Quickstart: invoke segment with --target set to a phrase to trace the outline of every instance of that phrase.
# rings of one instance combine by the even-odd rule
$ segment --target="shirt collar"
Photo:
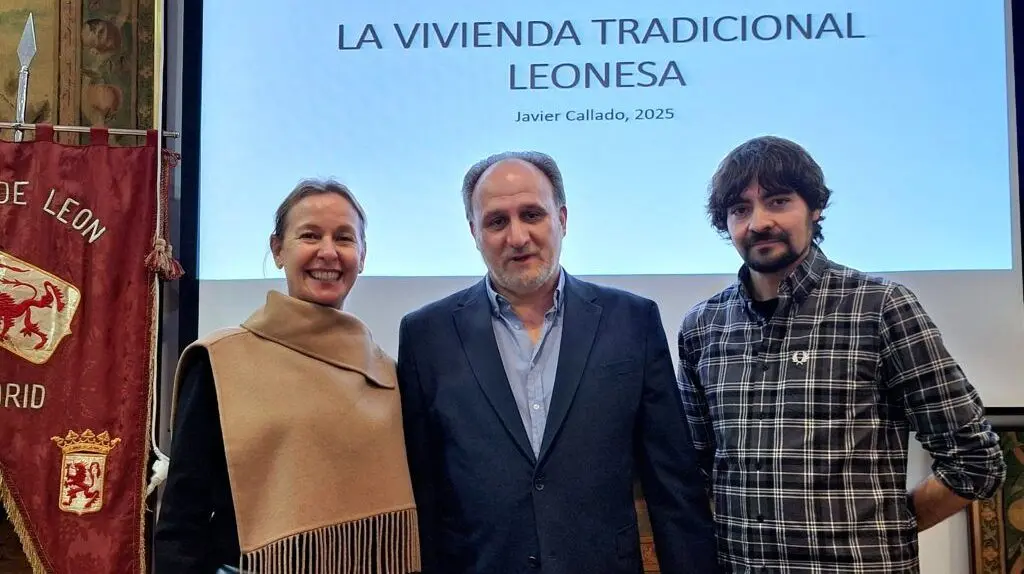
[[[797,305],[801,303],[808,297],[820,283],[829,265],[829,260],[818,246],[812,244],[809,248],[808,254],[800,264],[784,279],[779,288],[779,295],[791,297]],[[752,300],[748,287],[750,276],[750,269],[745,263],[738,272],[739,284],[739,291],[746,300]]]
[[[496,291],[492,284],[491,275],[487,275],[485,279],[485,284],[487,293],[493,315],[500,315],[502,311],[510,308],[510,304],[508,300]],[[563,269],[559,268],[559,280],[555,287],[552,311],[557,313],[562,305],[564,300],[564,296],[565,274]]]

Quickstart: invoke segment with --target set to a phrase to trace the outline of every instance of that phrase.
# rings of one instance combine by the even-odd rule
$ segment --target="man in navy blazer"
[[[638,574],[642,566],[633,491],[635,477],[639,477],[649,510],[662,573],[713,574],[719,572],[709,501],[684,417],[667,341],[656,303],[639,296],[575,279],[562,269],[559,260],[567,213],[561,174],[552,158],[536,152],[510,152],[490,157],[471,167],[464,180],[463,197],[470,228],[489,271],[478,284],[406,315],[401,322],[398,367],[409,461],[418,509],[424,574],[493,574],[539,572],[550,574]],[[610,221],[608,241],[630,241]]]

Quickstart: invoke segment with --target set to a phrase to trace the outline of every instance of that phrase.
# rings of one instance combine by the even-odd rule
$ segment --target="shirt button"
[[[536,403],[535,402],[532,406],[532,407],[534,410],[538,410],[540,409],[540,405]]]
[[[535,569],[540,568],[540,559],[535,556],[530,556],[529,555],[528,560],[529,567]]]
[[[764,371],[768,371],[769,369],[769,365],[765,362],[763,362],[762,365],[762,370]]]

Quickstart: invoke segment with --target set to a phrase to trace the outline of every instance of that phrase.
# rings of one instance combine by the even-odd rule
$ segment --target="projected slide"
[[[459,190],[464,172],[475,160],[508,149],[535,149],[551,154],[563,168],[568,202],[568,232],[562,264],[577,275],[734,273],[741,262],[730,244],[710,227],[704,208],[708,182],[722,157],[739,142],[770,133],[799,141],[821,163],[834,196],[824,224],[825,252],[839,261],[873,272],[1012,268],[1011,177],[1008,131],[1006,26],[1003,2],[953,2],[822,0],[563,1],[523,0],[513,3],[448,0],[431,2],[306,0],[289,4],[254,0],[241,9],[235,2],[205,2],[202,112],[200,276],[203,280],[277,278],[266,246],[275,207],[301,177],[335,177],[351,187],[369,214],[367,276],[458,276],[484,273],[464,216]]]

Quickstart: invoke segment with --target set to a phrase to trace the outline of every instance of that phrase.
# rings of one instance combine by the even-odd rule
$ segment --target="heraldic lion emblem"
[[[103,487],[105,479],[108,455],[120,441],[119,437],[111,439],[106,431],[96,435],[90,430],[86,430],[80,434],[70,430],[65,437],[51,437],[63,453],[60,497],[58,506],[62,511],[80,515],[97,512],[102,508],[104,499]]]
[[[70,324],[78,307],[81,296],[79,290],[69,283],[5,252],[0,251],[0,346],[30,362],[40,364],[47,362],[63,338],[71,334]]]

